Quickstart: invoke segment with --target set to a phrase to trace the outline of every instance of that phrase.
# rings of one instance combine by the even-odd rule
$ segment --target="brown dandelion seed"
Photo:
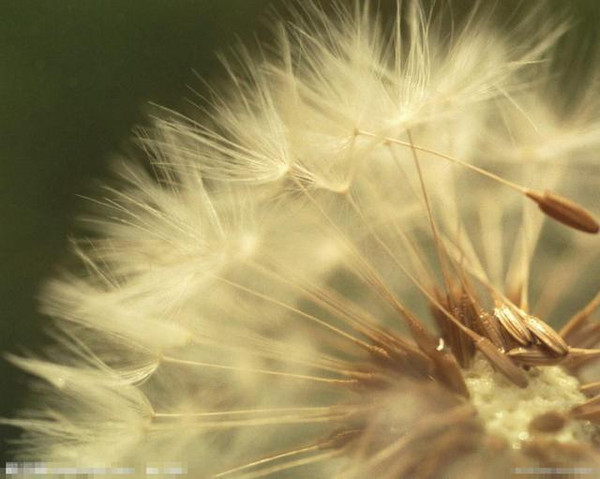
[[[513,362],[511,358],[507,356],[496,347],[491,341],[484,337],[482,337],[476,342],[476,346],[479,350],[490,362],[498,370],[509,380],[520,388],[525,388],[528,384],[528,379],[524,372]]]
[[[503,328],[510,336],[512,338],[520,344],[525,346],[531,344],[533,341],[533,335],[524,322],[520,315],[516,314],[515,311],[508,306],[497,301],[494,311],[494,316],[500,323]]]
[[[569,418],[564,413],[556,411],[550,411],[537,416],[530,422],[529,426],[530,432],[535,432],[550,433],[560,431],[566,424]]]
[[[518,363],[523,365],[532,366],[547,366],[559,364],[564,360],[564,356],[558,356],[549,352],[548,349],[542,346],[532,345],[525,348],[521,347],[512,349],[507,352],[507,355]]]
[[[524,194],[538,204],[541,211],[555,220],[573,228],[588,233],[596,234],[600,229],[600,225],[596,219],[585,209],[580,205],[570,200],[549,191],[540,192],[533,190],[527,190]]]
[[[506,348],[506,342],[503,336],[503,330],[499,321],[496,316],[491,315],[485,312],[481,312],[479,316],[479,330],[478,332],[486,337],[497,347],[502,350]]]
[[[540,342],[557,355],[562,356],[566,355],[569,350],[569,346],[557,332],[542,320],[533,316],[523,313],[522,317],[527,327],[535,336]]]

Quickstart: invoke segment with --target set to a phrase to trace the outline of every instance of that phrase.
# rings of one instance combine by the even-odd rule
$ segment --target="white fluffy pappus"
[[[312,2],[297,9],[292,23],[275,28],[278,44],[255,55],[242,48],[235,61],[226,61],[229,86],[212,94],[210,105],[194,120],[162,109],[153,129],[138,136],[149,160],[145,165],[123,158],[116,167],[118,179],[107,187],[84,220],[91,236],[74,241],[79,267],[48,281],[42,300],[43,311],[57,322],[59,339],[46,358],[12,359],[19,366],[39,378],[34,408],[7,422],[24,428],[19,457],[82,468],[100,465],[132,468],[135,477],[145,477],[149,464],[180,464],[191,477],[435,478],[440,477],[504,477],[513,468],[599,466],[596,368],[600,330],[592,315],[598,304],[597,237],[598,223],[584,206],[595,209],[589,183],[599,176],[595,156],[600,136],[596,89],[574,106],[560,106],[549,92],[559,90],[548,64],[566,23],[547,14],[545,2],[520,11],[510,29],[498,29],[483,6],[455,19],[449,7],[428,11],[417,2],[391,3],[396,16],[385,17],[370,3],[357,1],[325,9]],[[479,399],[489,397],[490,383],[502,393],[503,402],[481,409]],[[553,398],[551,387],[573,389]]]

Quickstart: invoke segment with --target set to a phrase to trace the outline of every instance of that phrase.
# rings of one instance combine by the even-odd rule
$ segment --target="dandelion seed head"
[[[348,4],[340,2],[328,14],[313,2],[298,7],[292,23],[275,29],[278,42],[256,55],[241,47],[224,63],[229,82],[215,91],[197,119],[160,109],[154,127],[137,133],[148,162],[117,161],[115,179],[108,182],[83,219],[90,236],[73,241],[77,263],[70,271],[48,281],[42,299],[43,311],[58,323],[57,344],[45,355],[14,361],[39,379],[51,402],[9,422],[27,430],[24,451],[38,459],[103,461],[118,464],[181,460],[199,477],[381,477],[504,477],[517,466],[597,464],[598,386],[594,381],[600,331],[593,316],[600,303],[587,267],[598,254],[592,234],[597,225],[588,196],[578,189],[594,166],[598,114],[580,105],[565,116],[544,91],[554,80],[544,68],[566,23],[543,14],[543,1],[516,18],[515,28],[498,29],[481,9],[454,23],[448,11],[426,11],[417,1],[397,6],[397,15],[384,19],[369,2]]]

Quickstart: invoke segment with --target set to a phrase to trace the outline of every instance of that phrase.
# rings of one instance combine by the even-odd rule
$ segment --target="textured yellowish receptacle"
[[[540,368],[533,368],[526,372],[530,384],[525,388],[517,388],[501,374],[495,371],[489,362],[479,356],[470,368],[464,372],[465,380],[471,394],[471,400],[489,433],[498,435],[509,441],[513,448],[520,449],[522,441],[530,440],[533,435],[530,425],[531,421],[543,414],[551,412],[566,413],[572,408],[586,401],[585,395],[579,390],[580,384],[578,379],[559,366],[552,366]],[[561,442],[581,441],[590,442],[595,427],[583,421],[571,421],[555,432],[537,433]]]

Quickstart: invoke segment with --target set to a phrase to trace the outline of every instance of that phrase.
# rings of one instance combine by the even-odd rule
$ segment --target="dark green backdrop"
[[[264,29],[265,18],[273,3],[286,4],[290,1],[258,0],[0,0],[0,351],[21,352],[38,348],[44,341],[42,330],[45,319],[37,315],[35,297],[41,281],[50,274],[67,250],[67,238],[78,203],[76,194],[86,192],[93,178],[103,175],[109,157],[125,145],[134,125],[144,122],[145,105],[150,101],[173,107],[181,106],[181,98],[189,94],[185,86],[199,84],[190,71],[194,68],[200,75],[211,77],[218,65],[212,51],[234,43],[236,35],[244,36],[254,29]],[[573,41],[582,47],[574,50],[581,59],[590,56],[588,47],[595,43],[600,3],[596,0],[580,0],[573,3],[579,23]],[[0,416],[10,417],[22,402],[27,378],[0,359]],[[17,430],[0,427],[0,462],[7,460],[5,439],[16,437]],[[469,0],[458,0],[453,3],[470,4]]]
[[[169,106],[178,106],[182,96],[189,95],[185,85],[198,84],[191,72],[192,67],[202,75],[209,74],[217,65],[212,50],[235,42],[235,35],[260,26],[259,20],[270,2],[263,0],[0,0],[0,336],[0,350],[16,352],[37,348],[44,340],[41,330],[45,319],[37,315],[35,296],[40,284],[65,254],[67,238],[78,202],[75,194],[86,192],[93,177],[102,175],[109,157],[127,141],[133,125],[143,122],[145,105],[150,101]],[[11,416],[22,400],[26,377],[14,371],[2,358],[0,365],[0,416]],[[16,436],[16,429],[1,428],[0,460],[6,460],[6,439]]]

